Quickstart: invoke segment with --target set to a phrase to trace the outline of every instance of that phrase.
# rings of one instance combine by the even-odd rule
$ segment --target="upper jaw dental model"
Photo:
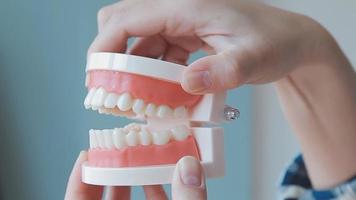
[[[88,60],[86,71],[86,85],[88,93],[84,101],[84,105],[86,109],[96,110],[100,113],[122,116],[147,122],[145,123],[131,123],[122,128],[99,130],[89,130],[90,147],[88,151],[88,160],[82,165],[82,181],[89,184],[112,186],[128,185],[126,186],[165,184],[171,182],[173,172],[176,162],[184,156],[193,156],[200,160],[207,178],[219,177],[224,175],[223,128],[213,126],[223,121],[235,120],[239,114],[239,110],[225,105],[226,92],[214,94],[198,95],[187,94],[182,88],[180,82],[184,66],[155,59],[123,54],[101,52],[91,54]]]

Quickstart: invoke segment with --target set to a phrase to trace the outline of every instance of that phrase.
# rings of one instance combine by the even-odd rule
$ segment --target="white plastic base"
[[[118,168],[107,168],[91,167],[85,162],[82,167],[82,181],[87,184],[111,186],[124,186],[147,185],[166,184],[171,183],[175,165],[166,165],[138,167]],[[224,175],[225,169],[224,152],[223,129],[219,127],[217,128],[192,128],[198,147],[200,150],[201,162],[204,169],[205,176],[208,178],[220,177]]]
[[[118,71],[137,74],[151,77],[171,82],[180,83],[185,66],[161,60],[138,56],[125,54],[106,52],[98,52],[91,54],[87,62],[86,71],[95,70],[107,70]]]

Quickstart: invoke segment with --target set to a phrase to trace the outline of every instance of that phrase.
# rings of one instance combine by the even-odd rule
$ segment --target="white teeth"
[[[150,145],[152,141],[152,137],[150,133],[145,129],[143,128],[139,133],[140,143],[143,145]]]
[[[131,123],[127,125],[123,128],[125,129],[130,131],[131,130],[135,130],[133,131],[139,132],[141,129],[141,124],[135,123]]]
[[[88,93],[84,101],[84,105],[86,109],[90,108],[91,106],[91,102],[96,91],[96,90],[95,88],[91,88]]]
[[[98,144],[99,147],[101,148],[105,148],[105,140],[103,135],[102,135],[100,130],[95,130],[95,134]]]
[[[180,125],[182,126],[178,126],[171,129],[172,135],[175,140],[180,141],[184,140],[190,135],[190,131],[189,131],[188,127],[184,126],[186,125]]]
[[[127,146],[126,141],[126,133],[121,129],[114,129],[113,134],[113,142],[116,148],[119,149]]]
[[[90,144],[90,148],[95,148],[112,149],[114,148],[119,149],[127,147],[131,147],[139,145],[143,145],[145,146],[153,144],[158,145],[164,145],[170,142],[171,138],[177,141],[182,141],[186,139],[191,133],[189,128],[185,125],[177,126],[169,130],[161,130],[152,132],[146,127],[141,124],[130,124],[123,128],[117,128],[109,130],[108,129],[102,130],[89,130]]]
[[[156,105],[151,103],[149,103],[146,108],[145,113],[147,116],[154,116],[156,113]]]
[[[187,109],[183,106],[178,107],[174,109],[174,110],[167,105],[160,105],[156,106],[155,104],[151,103],[146,104],[143,99],[134,99],[129,92],[125,92],[120,95],[114,93],[110,93],[106,92],[104,88],[100,87],[99,89],[91,88],[88,93],[84,101],[84,105],[86,109],[91,108],[93,110],[97,110],[101,113],[108,114],[115,114],[114,109],[118,108],[120,110],[125,112],[130,110],[138,116],[142,116],[145,115],[149,117],[155,116],[161,118],[172,118],[170,117],[179,118],[183,118],[187,117],[188,113]]]
[[[152,133],[153,139],[153,143],[157,145],[163,145],[168,143],[171,137],[171,134],[169,130],[165,130],[163,131],[157,131]]]
[[[131,109],[133,101],[131,95],[128,93],[126,92],[122,94],[119,98],[117,104],[118,108],[123,111],[127,111]]]
[[[144,114],[145,103],[144,102],[142,99],[135,99],[133,103],[132,109],[134,113],[135,112],[137,114]]]
[[[104,104],[105,107],[108,108],[114,108],[116,106],[118,99],[119,96],[113,93],[110,93],[106,98]]]
[[[174,109],[174,117],[179,118],[185,118],[187,115],[187,111],[185,107],[183,106],[181,106]]]
[[[104,141],[105,145],[106,148],[111,149],[114,147],[113,141],[111,135],[112,137],[112,131],[110,130],[103,130],[102,133],[104,137]]]
[[[133,130],[131,130],[126,136],[126,141],[128,146],[135,146],[139,143],[138,142],[137,132]]]
[[[103,88],[99,88],[95,93],[91,103],[93,107],[102,107],[104,103],[105,97],[106,99],[107,94]]]
[[[161,118],[167,118],[172,117],[173,113],[172,109],[168,106],[166,105],[162,105],[158,107],[157,116]]]
[[[85,108],[87,109],[91,107],[94,110],[99,110],[99,113],[114,114],[110,109],[114,109],[116,106],[122,111],[128,111],[132,108],[132,112],[138,115],[145,115],[150,117],[152,116],[156,116],[160,118],[172,118],[170,117],[178,118],[182,118],[187,117],[188,113],[187,109],[183,106],[179,106],[173,110],[167,105],[161,105],[157,106],[152,103],[148,103],[147,107],[143,99],[134,99],[128,91],[120,95],[113,93],[107,93],[104,88],[101,87],[97,89],[92,87],[85,98],[84,103]],[[107,110],[103,110],[104,107]]]
[[[98,108],[98,112],[101,114],[108,114],[108,113],[105,109],[101,108]]]
[[[97,140],[96,138],[95,131],[91,129],[90,131],[89,129],[89,135],[90,139],[89,140],[90,144],[90,148],[97,148],[98,146]]]

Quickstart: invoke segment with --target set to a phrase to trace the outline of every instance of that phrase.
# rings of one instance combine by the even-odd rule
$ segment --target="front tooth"
[[[95,134],[98,142],[98,146],[101,148],[105,148],[105,142],[104,137],[101,131],[99,130],[95,130]]]
[[[135,146],[139,143],[138,142],[137,132],[133,130],[131,130],[126,136],[126,141],[128,146]]]
[[[95,131],[92,129],[90,130],[89,131],[89,138],[90,148],[96,148],[98,147],[98,143],[97,139],[95,135]]]
[[[163,145],[168,143],[171,137],[171,134],[169,130],[165,130],[161,131],[157,131],[153,132],[152,137],[153,135],[153,143],[157,145]]]
[[[110,93],[106,98],[104,104],[105,107],[108,108],[113,108],[115,107],[118,100],[118,98],[119,96],[113,93]]]
[[[122,130],[124,129],[119,129],[115,128],[113,132],[113,142],[116,148],[119,149],[127,146],[126,139],[126,133]]]
[[[144,112],[145,104],[143,100],[141,99],[135,99],[133,103],[132,109],[134,113],[135,112],[137,114],[143,114]]]
[[[156,105],[151,103],[149,103],[146,108],[145,113],[147,116],[154,116],[156,113]]]
[[[185,118],[187,115],[187,111],[185,107],[183,106],[181,106],[174,109],[174,117],[179,118]]]
[[[139,132],[140,142],[143,145],[150,145],[152,140],[152,136],[151,135],[145,128],[141,128],[143,129]]]
[[[173,138],[176,140],[181,141],[187,138],[190,134],[190,132],[187,126],[183,125],[179,126],[177,126],[171,129]]]
[[[105,99],[107,95],[106,91],[102,88],[99,88],[94,95],[92,102],[92,106],[98,108],[103,106],[104,102]]]
[[[158,107],[157,116],[161,118],[163,118],[172,117],[173,113],[172,109],[168,106],[166,105],[162,105]]]
[[[131,109],[133,101],[131,95],[128,93],[126,92],[122,94],[119,98],[117,104],[118,108],[123,111],[127,111]]]
[[[91,102],[96,91],[96,88],[91,88],[88,93],[84,101],[84,105],[86,109],[90,108],[91,106]]]
[[[114,146],[112,138],[112,131],[110,130],[104,130],[101,132],[103,132],[105,147],[109,149],[112,149]]]

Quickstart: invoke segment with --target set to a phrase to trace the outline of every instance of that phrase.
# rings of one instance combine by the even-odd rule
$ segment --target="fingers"
[[[126,49],[128,37],[146,37],[156,35],[164,30],[165,23],[167,16],[167,11],[156,4],[150,2],[142,1],[139,4],[135,1],[123,1],[111,8],[105,8],[99,12],[101,17],[100,18],[99,33],[89,48],[88,53],[101,51],[108,52],[124,52]],[[147,12],[148,9],[151,12]]]
[[[130,198],[130,194],[131,190],[130,187],[126,186],[121,186],[119,187],[107,187],[106,193],[105,196],[105,200],[129,200]]]
[[[119,5],[121,3],[119,2],[115,3],[115,4],[103,7],[98,11],[97,18],[98,28],[98,32],[102,32],[101,31],[105,25],[108,20],[115,11]]]
[[[175,63],[183,65],[185,65],[189,57],[190,53],[184,49],[178,46],[172,45],[170,45],[167,49],[167,50],[164,55],[162,59],[163,60],[164,60]]]
[[[129,52],[130,54],[135,55],[153,58],[158,58],[162,57],[162,61],[163,60],[180,64],[185,65],[189,57],[190,53],[186,50],[181,47],[174,45],[169,44],[160,36],[154,36],[152,37],[140,38],[134,43],[130,51]]]
[[[177,165],[173,176],[172,189],[172,200],[190,200],[192,199],[197,200],[206,200],[207,198],[205,183],[205,180],[202,168],[199,161],[193,157],[188,156],[181,158]]]
[[[183,89],[190,93],[200,94],[217,92],[234,88],[246,82],[249,75],[245,65],[241,65],[236,55],[231,51],[225,51],[218,54],[213,55],[204,57],[198,60],[193,63],[184,71],[183,76],[182,85]]]
[[[160,185],[149,185],[151,186],[146,186],[142,187],[144,188],[145,195],[147,200],[167,200],[168,198],[162,186]]]
[[[166,41],[159,35],[154,35],[156,36],[152,36],[143,38],[138,38],[132,46],[130,51],[129,52],[130,54],[135,55],[153,58],[157,58],[161,57],[164,54],[166,50],[168,45]]]
[[[65,200],[99,200],[102,198],[103,188],[102,186],[98,186],[90,185],[86,184],[81,181],[81,166],[83,162],[87,160],[87,153],[83,150],[79,155],[71,173],[68,183],[65,196]]]

